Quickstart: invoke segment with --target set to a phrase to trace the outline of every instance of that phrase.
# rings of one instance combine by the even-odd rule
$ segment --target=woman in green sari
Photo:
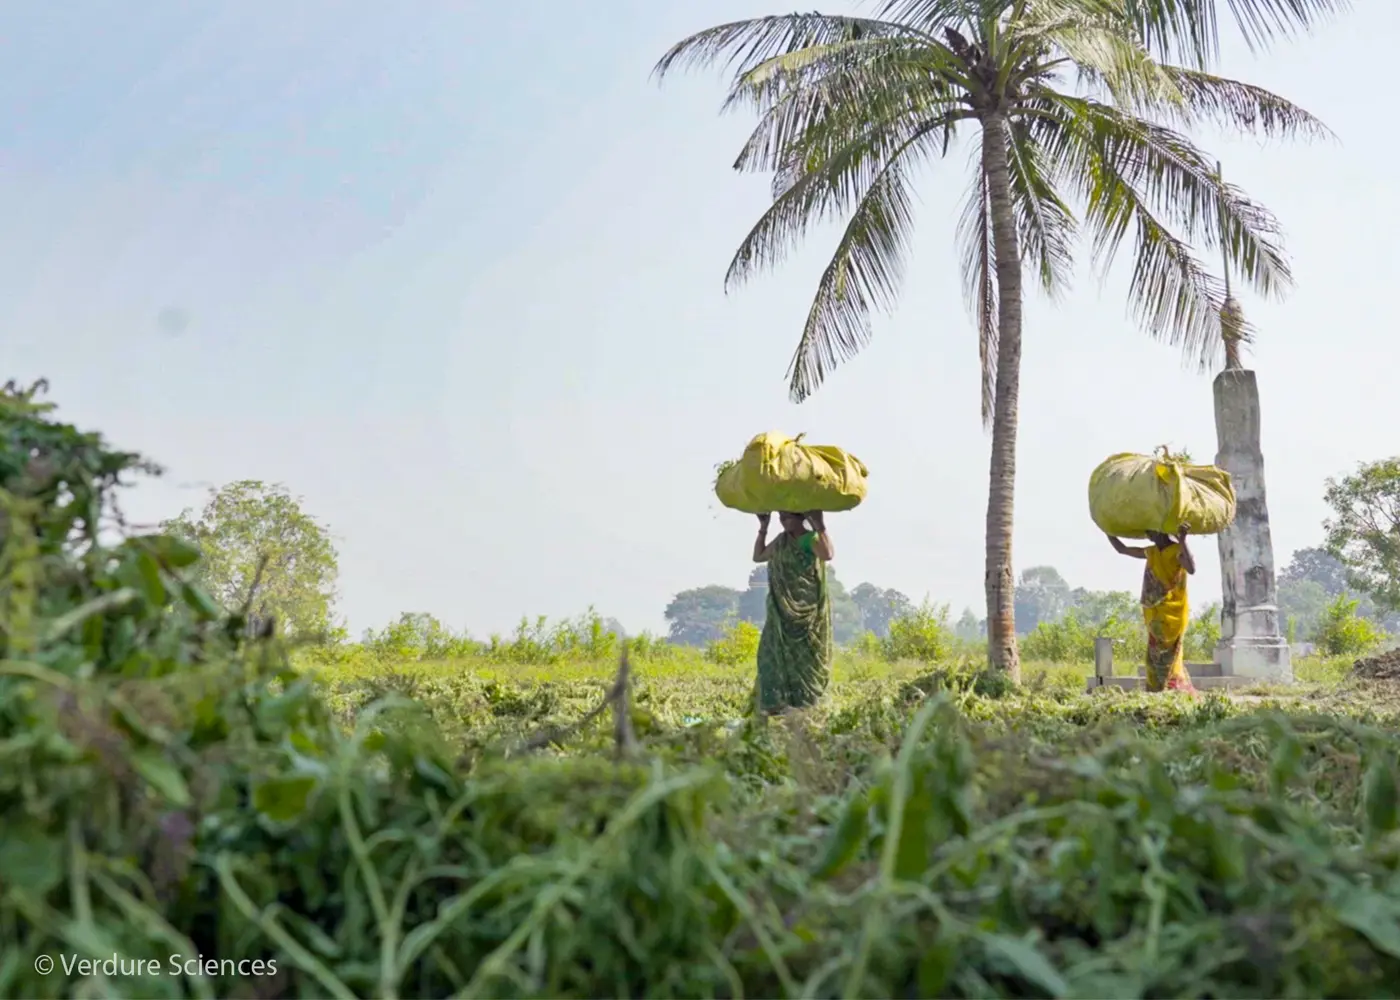
[[[758,651],[757,699],[760,710],[766,713],[809,707],[818,701],[829,683],[833,653],[831,612],[825,565],[835,554],[820,511],[806,513],[778,512],[782,532],[770,542],[767,538],[770,514],[758,514],[760,527],[753,551],[753,561],[768,564],[767,611]]]

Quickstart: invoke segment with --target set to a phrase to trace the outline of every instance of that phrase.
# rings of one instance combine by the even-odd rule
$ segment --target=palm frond
[[[957,227],[957,237],[961,252],[961,274],[963,295],[976,325],[978,339],[981,385],[981,415],[985,428],[991,425],[995,412],[995,392],[998,355],[998,297],[989,196],[985,172],[980,169],[980,154],[974,150],[979,162],[974,181],[968,193]]]
[[[951,55],[944,48],[918,43],[913,46],[902,40],[884,40],[881,46],[833,52],[809,63],[801,79],[785,81],[781,92],[769,90],[766,83],[754,88],[744,76],[736,80],[729,99],[753,102],[760,109],[759,121],[734,164],[736,170],[775,172],[774,197],[782,195],[822,152],[849,146],[853,136],[869,132],[873,122],[888,131],[898,122],[918,122],[941,113],[962,94],[945,76],[953,71]]]
[[[736,74],[723,108],[726,112],[741,106],[751,106],[762,112],[783,98],[805,88],[815,81],[843,71],[848,74],[859,68],[867,78],[874,69],[898,75],[910,63],[910,56],[926,44],[922,38],[893,35],[864,37],[782,53],[764,61],[743,72]]]
[[[933,126],[910,140],[902,150],[891,157],[854,210],[832,259],[824,271],[788,371],[791,399],[800,403],[815,391],[838,363],[854,356],[871,339],[870,314],[877,308],[888,311],[894,305],[902,278],[913,225],[912,199],[905,176],[910,152],[918,152],[920,142],[937,131]]]
[[[902,25],[871,19],[813,13],[795,13],[757,18],[723,24],[692,35],[673,46],[656,64],[652,75],[660,80],[675,69],[707,68],[719,64],[741,75],[776,56],[848,41],[855,37],[908,35],[910,29]]]
[[[1206,120],[1241,131],[1262,133],[1271,138],[1332,139],[1336,136],[1324,123],[1310,113],[1280,96],[1257,86],[1181,67],[1165,66],[1165,70],[1185,98],[1179,106],[1163,110],[1180,114],[1174,119],[1187,126]]]
[[[1214,160],[1196,147],[1188,138],[1169,128],[1094,101],[1057,94],[1052,99],[1068,115],[1071,161],[1089,171],[1085,177],[1103,177],[1130,187],[1141,202],[1160,211],[1185,242],[1216,248],[1224,247],[1231,265],[1260,293],[1273,298],[1283,293],[1292,283],[1291,269],[1277,239],[1281,231],[1274,216],[1235,186],[1220,182]],[[1057,170],[1063,170],[1070,162],[1055,160]]]
[[[780,193],[742,241],[731,262],[724,283],[731,288],[757,272],[776,265],[812,226],[840,215],[860,205],[891,161],[904,153],[913,142],[950,129],[971,113],[957,108],[931,120],[912,121],[904,120],[867,122],[862,130],[853,134],[842,133],[834,137],[836,149],[822,149],[826,135],[817,139],[805,134],[793,140],[789,149],[796,162],[791,169],[792,183]]]
[[[1274,38],[1291,36],[1301,30],[1310,29],[1332,16],[1350,10],[1352,0],[1125,0],[1128,12],[1149,50],[1167,62],[1191,61],[1197,68],[1205,69],[1219,58],[1219,7],[1224,4],[1248,46],[1256,51]]]
[[[1038,274],[1043,289],[1053,300],[1067,289],[1073,267],[1073,247],[1078,227],[1073,212],[1057,191],[1044,160],[1043,152],[1024,122],[1014,121],[1009,124],[1010,140],[1008,147],[1009,178],[1016,211],[1023,263],[1029,263]]]
[[[1225,246],[1227,259],[1262,293],[1277,294],[1291,279],[1286,261],[1270,237],[1277,231],[1271,216],[1217,176],[1200,152],[1175,133],[1091,101],[1060,95],[1046,96],[1032,127],[1061,179],[1078,187],[1086,205],[1085,220],[1091,230],[1094,262],[1106,270],[1130,230],[1135,234],[1134,263],[1129,293],[1133,313],[1149,334],[1181,348],[1186,357],[1206,367],[1218,360],[1221,347],[1220,311],[1225,299],[1223,283],[1197,260],[1190,245],[1196,242]]]
[[[1015,62],[1028,66],[1034,61],[1026,58],[1032,50],[1053,51],[1074,65],[1081,80],[1107,92],[1118,107],[1140,109],[1182,102],[1182,96],[1175,83],[1141,43],[1119,0],[1037,0],[1026,5],[1007,29],[1017,43]]]
[[[929,93],[928,81],[894,81],[884,90],[877,80],[856,72],[837,74],[795,92],[779,135],[767,121],[761,122],[736,163],[736,168],[766,167],[774,172],[774,202],[740,244],[726,276],[726,287],[744,280],[756,271],[776,264],[813,224],[847,212],[860,202],[884,166],[913,139],[940,129],[946,134],[972,112]]]
[[[931,35],[945,27],[968,27],[997,18],[1011,4],[1009,0],[882,0],[875,9],[876,16],[884,20],[915,26]]]

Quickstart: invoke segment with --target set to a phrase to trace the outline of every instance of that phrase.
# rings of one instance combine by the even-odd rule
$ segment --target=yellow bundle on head
[[[1229,473],[1214,466],[1189,464],[1173,460],[1164,453],[1157,457],[1128,453],[1113,455],[1093,471],[1089,485],[1090,514],[1095,524],[1109,535],[1132,538],[1146,538],[1149,531],[1174,534],[1184,522],[1193,534],[1216,534],[1231,524],[1235,516],[1236,499]]]
[[[715,483],[715,492],[722,505],[732,509],[753,514],[783,511],[803,512],[808,511],[838,512],[852,509],[866,497],[868,469],[854,456],[838,447],[803,444],[801,439],[770,431],[753,438],[738,461],[721,464]]]

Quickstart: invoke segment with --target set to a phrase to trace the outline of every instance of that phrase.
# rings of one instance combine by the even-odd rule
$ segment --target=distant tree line
[[[722,638],[727,627],[740,620],[761,626],[766,615],[767,588],[767,566],[758,566],[752,571],[745,591],[717,584],[677,592],[664,612],[670,641],[688,646],[705,646]],[[1025,570],[1017,588],[1016,627],[1019,634],[1028,634],[1042,622],[1055,623],[1073,610],[1083,624],[1098,624],[1115,615],[1120,617],[1137,613],[1137,599],[1128,591],[1108,592],[1071,588],[1054,567],[1042,566]],[[892,623],[914,613],[917,605],[903,592],[864,581],[848,591],[829,566],[828,581],[831,592],[834,639],[840,644],[848,644],[867,632],[882,640],[889,638]],[[986,637],[986,621],[968,608],[952,626],[955,636],[973,642]]]
[[[742,590],[720,585],[711,585],[682,591],[673,596],[664,613],[670,641],[690,646],[703,646],[721,639],[727,627],[740,620],[761,626],[765,618],[768,592],[767,565],[758,565],[750,574],[747,589]],[[831,594],[833,637],[838,644],[847,644],[863,633],[870,632],[881,638],[888,638],[891,622],[913,611],[915,606],[909,597],[897,590],[863,582],[849,592],[828,566],[827,579]]]
[[[1400,633],[1400,612],[1380,607],[1371,595],[1352,591],[1345,565],[1323,548],[1298,549],[1278,577],[1278,605],[1290,641],[1314,641],[1337,600],[1356,599],[1354,614],[1390,634]],[[1054,566],[1034,566],[1022,572],[1016,589],[1015,624],[1018,635],[1027,636],[1040,625],[1059,624],[1071,615],[1082,625],[1094,628],[1112,620],[1128,623],[1140,615],[1137,595],[1127,590],[1099,591],[1071,586]],[[728,626],[739,620],[762,626],[766,611],[767,567],[754,568],[745,591],[717,584],[678,592],[664,611],[671,642],[702,647],[722,638]],[[891,622],[915,611],[915,603],[900,591],[864,582],[848,591],[829,569],[834,637],[839,644],[849,644],[866,631],[882,639],[889,638]],[[986,636],[986,624],[969,607],[952,626],[956,637],[973,642]]]

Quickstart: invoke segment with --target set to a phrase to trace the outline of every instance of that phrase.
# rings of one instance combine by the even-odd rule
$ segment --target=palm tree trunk
[[[1006,121],[998,111],[983,118],[982,167],[987,183],[998,289],[998,341],[985,546],[985,585],[987,604],[988,653],[990,668],[1004,672],[1013,682],[1020,682],[1020,661],[1015,632],[1012,548],[1014,520],[1014,490],[1021,348],[1022,293],[1020,252],[1014,210],[1009,187],[1008,146],[1009,134]]]

